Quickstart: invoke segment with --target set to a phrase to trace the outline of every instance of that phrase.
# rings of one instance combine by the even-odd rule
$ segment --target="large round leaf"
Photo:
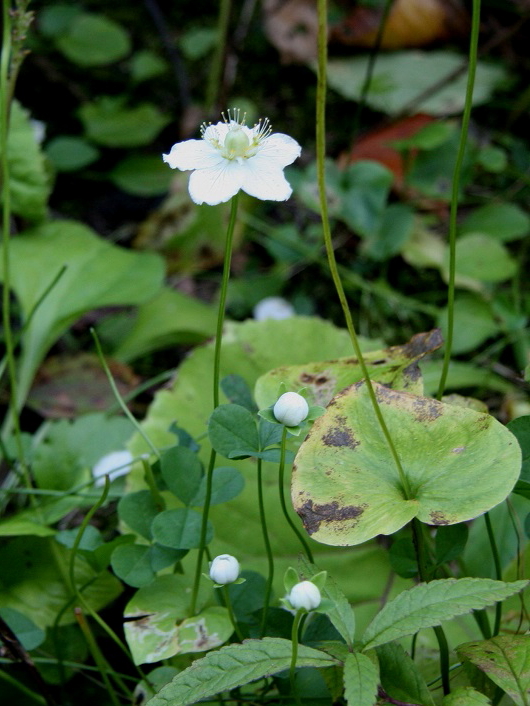
[[[509,494],[518,478],[521,466],[521,452],[516,439],[506,428],[489,415],[388,388],[374,383],[378,400],[401,462],[410,491],[408,495],[373,410],[366,385],[364,380],[349,387],[333,399],[324,415],[317,420],[297,455],[292,480],[292,501],[312,538],[323,543],[342,546],[359,544],[379,534],[392,534],[416,516],[422,522],[434,525],[453,524],[474,518],[498,504]]]

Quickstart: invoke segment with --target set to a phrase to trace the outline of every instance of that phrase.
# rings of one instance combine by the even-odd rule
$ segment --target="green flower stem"
[[[80,608],[76,608],[75,611],[76,620],[87,643],[88,648],[92,656],[106,687],[107,692],[112,702],[113,706],[120,706],[120,702],[116,694],[109,677],[110,668],[95,639],[88,623]]]
[[[330,271],[343,312],[354,350],[359,362],[364,377],[375,414],[394,461],[400,477],[401,487],[405,499],[413,499],[413,494],[379,405],[360,346],[338,269],[334,251],[328,214],[325,171],[325,152],[326,148],[325,137],[325,117],[327,82],[326,72],[327,64],[327,42],[328,38],[327,23],[327,0],[318,0],[318,65],[317,80],[316,125],[317,174],[318,181],[319,197],[324,240]]]
[[[472,105],[473,92],[477,62],[477,58],[480,18],[480,0],[473,0],[472,9],[472,20],[469,55],[469,63],[466,92],[458,150],[453,174],[450,212],[449,233],[449,265],[448,288],[448,307],[445,350],[442,371],[437,394],[437,400],[442,399],[448,374],[452,351],[454,328],[454,309],[456,266],[456,244],[457,214],[459,198],[460,179],[465,152]]]
[[[263,609],[260,627],[260,635],[263,636],[265,632],[268,613],[268,608],[272,591],[272,587],[274,576],[274,561],[267,527],[263,493],[262,460],[258,458],[257,463],[258,502],[259,506],[260,519],[263,537],[268,564],[268,574],[267,578]]]
[[[141,426],[132,414],[120,394],[111,372],[106,362],[97,333],[92,327],[90,331],[95,343],[98,357],[106,375],[113,393],[120,407],[133,426],[142,437],[153,453],[159,460],[160,454],[157,448],[151,441]]]
[[[144,472],[144,479],[151,493],[152,498],[159,512],[166,509],[166,504],[163,497],[158,489],[151,465],[147,460],[142,458],[141,462]]]
[[[291,692],[295,699],[297,705],[299,706],[301,702],[296,685],[296,665],[298,652],[299,632],[300,623],[305,613],[305,609],[301,608],[296,612],[293,623],[291,635],[292,645],[292,652],[289,676],[290,678]]]
[[[78,588],[75,578],[75,562],[78,549],[85,531],[90,521],[98,509],[103,506],[107,498],[110,487],[110,483],[107,475],[101,497],[97,501],[86,514],[78,530],[70,555],[70,560],[68,570],[68,580],[72,593],[83,608],[103,630],[110,638],[130,660],[134,664],[131,653],[126,646],[115,633],[84,598],[82,591],[83,587]],[[145,679],[145,676],[139,667],[135,666],[136,671],[141,679]],[[85,621],[84,615],[79,612],[82,617],[83,621]],[[87,636],[84,637],[88,640]]]
[[[426,583],[429,579],[430,567],[430,563],[424,535],[425,527],[420,521],[414,518],[412,522],[413,543],[415,548],[419,571],[420,580]],[[434,626],[434,631],[438,642],[440,654],[440,667],[443,691],[445,696],[450,693],[450,679],[449,652],[447,640],[442,626]]]
[[[26,487],[31,487],[31,480],[28,469],[25,463],[22,443],[17,401],[18,394],[17,390],[18,384],[14,349],[15,345],[11,323],[10,235],[11,215],[10,173],[7,152],[7,147],[12,89],[9,72],[12,55],[12,26],[9,0],[2,0],[2,20],[3,32],[0,59],[0,178],[2,193],[2,260],[3,272],[2,317],[3,329],[6,351],[6,360],[9,380],[11,407],[10,412],[19,463],[22,474]]]
[[[493,529],[489,512],[486,512],[484,516],[489,542],[494,562],[496,579],[502,582],[502,570],[498,548]],[[495,620],[493,630],[493,635],[494,637],[498,635],[500,631],[500,627],[502,612],[502,602],[500,601],[496,603],[495,610]]]
[[[235,632],[239,641],[243,642],[244,638],[236,619],[233,611],[228,588],[228,585],[224,585],[222,590],[226,607]]]
[[[219,297],[216,333],[214,349],[213,384],[213,405],[214,409],[219,406],[220,368],[222,340],[225,315],[227,293],[230,274],[233,245],[233,238],[237,214],[238,202],[238,193],[231,200],[231,207],[225,245],[223,271]],[[202,566],[206,543],[209,513],[211,502],[213,479],[213,471],[215,466],[216,452],[212,448],[206,475],[205,499],[203,507],[200,540],[190,606],[190,615],[196,615],[199,588],[202,572]]]
[[[279,482],[278,480],[281,507],[285,518],[302,545],[309,561],[309,562],[314,563],[313,556],[310,547],[301,533],[294,523],[288,512],[285,497],[284,482],[285,460],[286,442],[287,430],[284,426],[282,436],[280,453],[279,474]]]

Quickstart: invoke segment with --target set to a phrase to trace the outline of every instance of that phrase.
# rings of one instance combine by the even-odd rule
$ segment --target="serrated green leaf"
[[[442,706],[488,706],[492,703],[487,696],[471,687],[459,687],[443,698]]]
[[[378,669],[369,657],[361,653],[350,653],[347,657],[344,664],[344,679],[345,697],[349,706],[372,706],[376,703],[377,697],[377,690],[379,678]]]
[[[530,706],[530,638],[526,635],[502,635],[483,641],[469,643],[459,646],[458,651],[460,657],[468,660],[485,673],[491,680],[505,691],[515,702],[519,706]]]
[[[46,217],[48,196],[51,190],[50,180],[46,170],[43,154],[35,138],[35,134],[28,114],[17,101],[13,101],[11,108],[10,125],[6,151],[9,168],[10,182],[11,210],[25,220],[33,222],[42,220]]]
[[[399,701],[417,703],[426,706],[434,706],[434,700],[420,671],[415,663],[399,643],[388,643],[375,648],[379,663],[380,679],[381,685],[390,697]]]
[[[289,668],[292,654],[292,641],[279,638],[265,638],[261,640],[248,640],[243,643],[226,646],[217,651],[208,653],[204,658],[198,660],[178,675],[155,696],[145,706],[187,706],[208,697],[284,670]],[[300,645],[298,652],[297,667],[326,667],[335,665],[335,660],[324,652]]]
[[[352,647],[355,636],[355,614],[350,603],[333,578],[334,577],[328,575],[324,586],[321,591],[323,598],[332,603],[332,607],[326,610],[325,612],[331,622],[348,646]],[[314,574],[319,568],[308,562],[304,557],[299,558],[299,565],[303,570],[304,578],[311,579],[312,574]]]
[[[528,585],[528,581],[517,581],[512,583],[478,578],[463,578],[459,579],[441,579],[418,585],[400,594],[384,606],[367,628],[363,636],[364,650],[369,649],[415,633],[424,628],[440,625],[443,621],[483,608],[495,602],[500,601],[520,591]]]

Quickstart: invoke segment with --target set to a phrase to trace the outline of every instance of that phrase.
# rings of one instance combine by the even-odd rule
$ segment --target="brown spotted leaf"
[[[434,525],[453,524],[471,519],[485,512],[505,499],[517,481],[521,466],[521,451],[516,439],[507,429],[490,415],[374,384],[380,408],[392,438],[403,469],[404,479],[400,474],[375,415],[366,384],[362,381],[345,389],[332,400],[323,416],[317,419],[297,455],[293,469],[292,498],[294,506],[312,538],[325,544],[346,546],[359,544],[380,534],[392,534],[416,517],[423,522]]]
[[[296,391],[301,388],[307,388],[308,397],[313,404],[324,406],[340,391],[364,377],[357,357],[347,357],[333,360],[279,367],[260,377],[257,381],[255,388],[256,400],[261,409],[276,402],[279,385],[283,382],[289,390]],[[426,355],[438,349],[444,343],[439,328],[431,331],[415,335],[405,344],[364,353],[364,358],[371,379],[394,388],[417,394],[423,394],[423,381],[417,362]]]

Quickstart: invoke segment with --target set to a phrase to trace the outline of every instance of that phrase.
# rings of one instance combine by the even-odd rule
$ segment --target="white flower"
[[[130,470],[133,457],[129,451],[123,450],[109,453],[99,459],[92,469],[92,474],[96,481],[94,485],[99,486],[104,485],[104,476],[108,474],[111,481],[118,477],[127,474]]]
[[[227,554],[223,554],[214,558],[210,565],[209,577],[217,584],[223,585],[235,582],[238,578],[239,574],[239,563],[235,557]]]
[[[279,397],[273,408],[273,414],[277,421],[289,427],[293,427],[298,425],[305,420],[308,414],[309,410],[308,404],[304,397],[297,393],[293,392],[286,392]]]
[[[300,156],[301,148],[293,138],[281,133],[272,133],[268,119],[260,121],[251,128],[246,127],[244,118],[240,121],[239,111],[234,111],[232,115],[229,111],[227,119],[214,125],[203,124],[201,128],[202,140],[189,140],[175,144],[169,154],[164,154],[163,159],[172,168],[177,168],[183,171],[193,170],[189,182],[189,193],[194,203],[214,205],[227,201],[241,190],[261,200],[283,201],[288,199],[293,190],[283,175],[283,169]]]
[[[303,608],[308,611],[316,609],[321,604],[321,596],[319,588],[315,584],[310,581],[305,580],[296,584],[292,589],[289,595],[289,601],[292,607],[296,610]]]
[[[274,319],[279,320],[288,318],[295,315],[295,311],[292,305],[286,300],[281,297],[270,296],[260,300],[253,309],[253,313],[254,317],[258,322],[267,319]]]

